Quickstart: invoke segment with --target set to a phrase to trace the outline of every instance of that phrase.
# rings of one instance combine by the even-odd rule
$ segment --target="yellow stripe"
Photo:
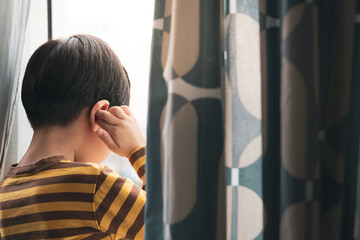
[[[89,234],[87,234],[72,236],[68,237],[56,238],[53,239],[53,238],[50,240],[70,240],[85,239],[87,237],[92,235],[93,233]],[[103,240],[109,240],[116,239],[116,238],[115,234],[113,234],[109,235],[111,234],[108,235],[103,238],[100,239]]]
[[[79,239],[83,239],[87,237],[92,235],[94,233],[89,233],[91,234],[84,234],[73,236],[58,238],[51,238],[51,240],[72,240]]]
[[[145,229],[144,224],[138,233],[137,233],[134,239],[135,240],[143,240],[144,238],[144,227]]]
[[[145,173],[141,178],[142,182],[143,182],[142,186],[145,186],[146,184],[146,180]]]
[[[75,183],[61,183],[57,184],[54,184],[42,186],[39,186],[27,189],[6,193],[0,193],[0,197],[1,201],[13,200],[25,197],[28,197],[41,194],[56,193],[66,192],[85,193],[93,193],[94,185],[95,184]]]
[[[96,205],[96,211],[103,199],[104,199],[108,192],[111,188],[114,182],[117,180],[118,176],[115,172],[111,172],[111,174],[110,172],[101,186],[96,193],[94,197],[94,199],[95,199],[99,200],[98,205],[97,207]]]
[[[137,172],[138,172],[139,168],[143,166],[144,164],[145,166],[145,158],[144,156],[142,157],[137,160],[136,161],[133,165],[134,170]]]
[[[36,213],[52,211],[93,211],[93,205],[92,203],[82,202],[69,202],[63,201],[65,202],[54,202],[44,203],[34,204],[22,207],[3,210],[0,210],[0,219],[15,217],[21,215],[33,214]]]
[[[133,182],[128,179],[127,179],[124,184],[120,191],[114,200],[104,216],[101,221],[100,226],[104,231],[107,231],[109,227],[111,222],[116,215],[128,196],[134,184]]]
[[[146,199],[145,196],[141,190],[135,202],[130,210],[127,215],[125,219],[121,224],[118,230],[117,234],[122,234],[121,230],[125,230],[125,234],[131,226],[132,226],[140,212],[145,204]]]
[[[45,170],[40,172],[35,175],[32,174],[27,176],[25,175],[21,175],[21,177],[11,177],[7,178],[2,182],[1,187],[13,184],[15,184],[27,182],[33,180],[46,178],[51,177],[68,175],[75,174],[92,175],[96,175],[100,172],[101,168],[96,168],[92,165],[93,166],[86,166],[66,168],[58,169]]]
[[[139,147],[135,149],[129,154],[127,158],[130,159],[133,154],[139,150],[146,147],[146,145]]]
[[[70,228],[87,227],[96,227],[96,221],[94,220],[85,220],[71,219],[68,219],[64,220],[53,220],[38,222],[29,223],[12,226],[7,227],[3,228],[3,232],[7,234],[5,235],[10,235],[23,233],[35,231],[49,230],[58,229]]]

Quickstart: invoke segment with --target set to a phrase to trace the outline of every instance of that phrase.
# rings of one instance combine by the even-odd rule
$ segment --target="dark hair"
[[[56,40],[50,40],[38,48],[31,57],[28,63],[23,80],[21,97],[26,113],[31,125],[35,129],[44,126],[52,126],[54,125],[65,126],[78,118],[82,110],[87,107],[92,106],[98,101],[104,99],[108,100],[111,106],[129,105],[130,92],[130,82],[126,71],[121,64],[120,61],[112,49],[102,40],[96,37],[88,35],[75,35],[69,37]]]

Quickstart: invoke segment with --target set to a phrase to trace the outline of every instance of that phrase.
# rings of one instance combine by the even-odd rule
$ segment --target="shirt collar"
[[[7,177],[11,177],[16,176],[22,174],[31,173],[35,173],[40,171],[46,168],[51,165],[56,163],[62,160],[65,160],[70,159],[63,155],[54,155],[56,156],[52,156],[41,159],[31,164],[26,165],[22,166],[18,166],[18,163],[11,165],[11,166],[7,175]]]

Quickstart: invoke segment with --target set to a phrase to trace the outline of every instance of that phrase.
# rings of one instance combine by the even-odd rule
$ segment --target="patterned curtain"
[[[182,0],[178,1],[165,0],[167,1],[156,1],[153,39],[148,129],[148,133],[147,172],[148,191],[146,234],[148,239],[212,239],[214,235],[219,235],[223,229],[217,229],[225,222],[224,181],[224,173],[223,152],[224,138],[222,96],[223,84],[223,40],[221,1]]]
[[[359,163],[360,111],[360,2],[355,0],[330,0],[326,1],[306,0],[236,0],[217,1],[192,0],[156,0],[153,33],[148,124],[147,173],[146,240],[175,239],[267,239],[307,239],[360,239],[360,167]]]
[[[0,182],[7,172],[9,165],[17,161],[17,150],[12,148],[17,148],[17,103],[20,72],[20,67],[24,42],[25,32],[30,6],[30,0],[0,0]]]

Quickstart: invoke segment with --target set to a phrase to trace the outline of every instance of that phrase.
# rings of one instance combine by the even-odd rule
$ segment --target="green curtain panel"
[[[360,2],[355,0],[329,0],[325,1],[299,0],[232,0],[220,1],[188,0],[156,0],[152,48],[148,124],[147,173],[146,240],[191,239],[267,239],[305,239],[360,239],[360,184],[359,148],[360,126]]]
[[[223,56],[222,6],[220,1],[204,1],[196,0],[174,1],[156,1],[153,40],[150,92],[148,123],[147,180],[150,184],[147,188],[148,196],[146,212],[147,216],[146,231],[147,239],[212,239],[219,233],[217,227],[223,224],[225,220],[225,202],[217,199],[224,199],[224,183],[218,184],[224,177],[223,155],[224,139],[222,98],[224,65]]]

